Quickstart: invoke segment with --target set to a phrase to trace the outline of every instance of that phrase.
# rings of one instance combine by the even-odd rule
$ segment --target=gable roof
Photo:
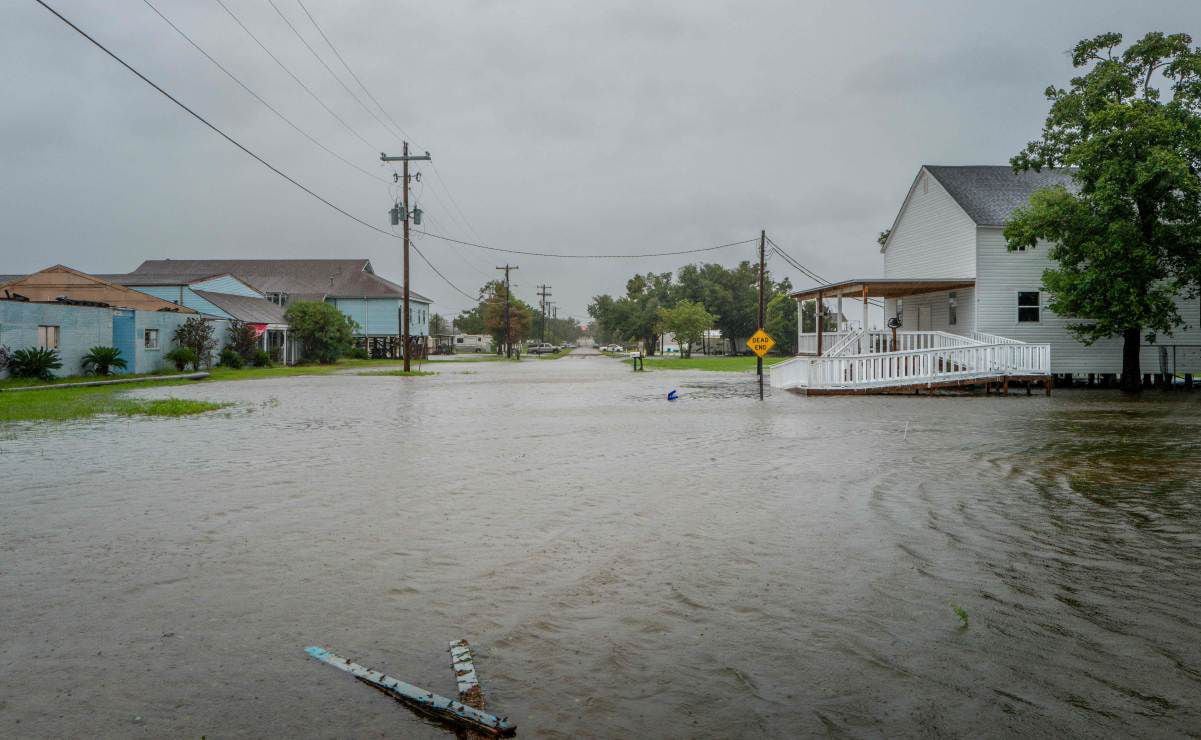
[[[222,274],[229,274],[260,291],[268,293],[280,292],[295,296],[351,298],[403,298],[402,287],[375,274],[368,259],[228,259],[182,260],[146,260],[127,277],[132,280],[190,282]],[[427,299],[410,290],[411,299],[429,303]]]
[[[169,285],[188,285],[222,277],[231,277],[252,289],[257,290],[254,286],[239,278],[227,272],[190,275],[146,275],[135,273],[100,275],[100,277],[120,285],[135,287],[143,287]]]
[[[979,226],[1003,227],[1015,210],[1028,204],[1030,196],[1037,190],[1058,185],[1072,189],[1076,186],[1068,169],[1046,169],[1040,172],[1028,171],[1015,173],[1009,165],[956,166],[924,165],[923,169],[927,171],[941,184],[964,211]]]
[[[55,265],[28,275],[14,277],[0,284],[0,295],[7,291],[17,293],[35,302],[52,302],[63,298],[68,300],[100,303],[115,307],[152,311],[164,310],[185,313],[196,313],[194,310],[151,295],[134,290],[98,276],[84,273],[62,265]]]
[[[237,320],[248,323],[261,324],[287,324],[282,307],[263,298],[230,294],[194,289],[195,294],[208,301]]]

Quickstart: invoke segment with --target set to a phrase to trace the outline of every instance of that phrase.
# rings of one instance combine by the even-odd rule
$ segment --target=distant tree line
[[[654,354],[659,339],[665,332],[674,334],[684,354],[689,354],[693,345],[700,342],[706,329],[719,329],[725,338],[738,342],[751,336],[758,327],[758,266],[744,260],[732,269],[716,263],[691,264],[680,268],[673,277],[671,272],[634,275],[627,283],[625,296],[596,295],[587,311],[595,321],[594,334],[598,342],[643,343],[647,354]],[[768,290],[765,327],[776,341],[779,352],[793,355],[797,346],[797,304],[789,297],[793,287],[787,277],[777,283],[768,273],[766,281]]]
[[[495,280],[485,284],[480,291],[481,299],[474,308],[460,312],[454,320],[454,331],[461,334],[490,335],[496,348],[501,348],[507,340],[515,345],[528,339],[545,337],[548,342],[556,343],[576,340],[581,334],[580,321],[573,317],[561,318],[545,317],[545,331],[543,325],[544,318],[538,307],[529,304],[514,295],[509,298],[509,320],[506,328],[505,313],[507,289],[503,281]]]

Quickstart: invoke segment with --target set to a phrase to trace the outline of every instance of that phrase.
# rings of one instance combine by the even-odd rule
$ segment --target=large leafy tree
[[[285,315],[291,333],[301,345],[302,355],[305,360],[328,364],[334,363],[354,346],[354,330],[357,324],[332,304],[312,301],[294,301],[288,306]]]
[[[496,347],[516,344],[528,337],[533,323],[534,311],[529,305],[514,296],[509,296],[504,282],[499,280],[488,283],[483,290],[485,298],[479,307],[486,333],[491,334]],[[508,298],[508,325],[506,326],[506,298]]]
[[[1010,249],[1036,246],[1041,239],[1050,243],[1049,256],[1057,264],[1043,273],[1043,286],[1051,295],[1050,310],[1075,320],[1068,328],[1088,345],[1103,337],[1120,336],[1123,340],[1122,388],[1136,391],[1140,381],[1139,348],[1144,336],[1150,341],[1185,324],[1174,303],[1177,295],[1196,296],[1201,282],[1201,54],[1187,34],[1166,35],[1156,31],[1120,51],[1123,36],[1112,32],[1079,42],[1073,52],[1073,66],[1084,71],[1065,88],[1049,87],[1045,93],[1051,105],[1040,140],[1033,141],[1011,161],[1016,171],[1070,167],[1075,188],[1053,187],[1034,193],[1028,207],[1019,210],[1004,231]]]
[[[692,346],[701,342],[705,331],[712,327],[716,318],[701,304],[683,298],[670,308],[658,308],[661,331],[673,333],[681,348],[683,357],[690,358]]]

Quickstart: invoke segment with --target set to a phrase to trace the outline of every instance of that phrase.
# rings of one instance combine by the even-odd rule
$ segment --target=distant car
[[[554,345],[547,343],[539,343],[530,346],[527,350],[529,354],[533,354],[535,355],[556,353],[559,350]]]
[[[672,354],[679,354],[679,349],[674,347],[666,347],[663,352],[665,355]]]

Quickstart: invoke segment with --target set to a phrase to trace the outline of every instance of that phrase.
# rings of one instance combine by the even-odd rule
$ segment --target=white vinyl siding
[[[1122,339],[1116,337],[1099,340],[1088,347],[1071,335],[1066,326],[1076,321],[1058,316],[1047,308],[1051,296],[1043,290],[1040,295],[1040,314],[1038,323],[1018,321],[1017,294],[1024,291],[1042,291],[1042,272],[1053,264],[1048,257],[1048,244],[1040,243],[1036,248],[1012,252],[1008,252],[1001,228],[980,227],[978,231],[976,305],[975,326],[977,330],[1034,343],[1051,344],[1052,373],[1120,373]],[[1182,299],[1176,301],[1187,326],[1171,336],[1160,336],[1159,345],[1181,344],[1201,345],[1201,308],[1196,300]],[[1177,352],[1180,372],[1201,372],[1201,350],[1181,350]],[[1160,352],[1157,346],[1143,346],[1142,366],[1145,373],[1158,373]]]
[[[956,289],[957,319],[955,324],[950,324],[950,308],[949,293],[945,291],[905,297],[900,302],[902,310],[900,315],[897,311],[898,300],[889,299],[886,303],[886,316],[900,316],[903,322],[902,331],[919,331],[919,317],[927,311],[930,319],[930,327],[922,326],[920,330],[945,332],[969,336],[972,330],[974,318],[974,291],[970,289]]]
[[[975,224],[935,178],[923,169],[914,184],[898,218],[884,252],[884,275],[888,278],[970,278],[976,275]]]

